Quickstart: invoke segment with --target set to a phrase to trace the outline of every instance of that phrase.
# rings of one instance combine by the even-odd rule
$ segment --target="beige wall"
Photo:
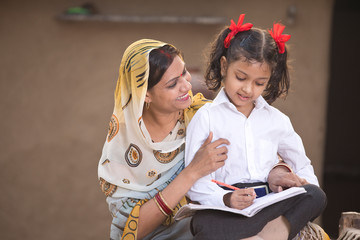
[[[184,51],[188,67],[203,69],[204,64],[202,50],[223,25],[159,24],[139,24],[88,22],[63,22],[55,20],[55,16],[68,7],[82,5],[83,1],[40,1],[3,0],[0,4],[0,178],[0,239],[107,239],[111,219],[104,197],[97,184],[97,166],[113,106],[113,94],[122,53],[127,45],[140,38],[155,38],[172,43]],[[240,13],[247,13],[246,20],[260,27],[270,27],[274,21],[285,20],[287,7],[294,2],[297,6],[298,13],[295,25],[287,27],[286,32],[292,34],[291,47],[294,69],[292,91],[285,102],[279,100],[275,105],[291,117],[294,127],[303,139],[308,155],[312,160],[317,174],[321,181],[324,142],[326,98],[328,81],[329,40],[332,8],[332,0],[303,1],[267,0],[244,1],[240,0],[210,1],[161,1],[150,7],[150,1],[105,1],[95,0],[100,12],[111,14],[160,15],[194,16],[198,15],[221,16],[237,19]]]

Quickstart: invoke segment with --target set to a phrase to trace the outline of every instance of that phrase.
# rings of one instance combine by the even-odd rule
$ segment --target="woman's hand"
[[[166,188],[162,190],[162,195],[166,201],[170,208],[174,208],[189,190],[196,181],[200,178],[211,173],[224,165],[224,162],[227,158],[227,147],[225,146],[218,147],[223,144],[230,144],[228,140],[224,139],[219,139],[211,143],[214,134],[210,133],[208,137],[197,152],[188,166],[179,173],[179,174]],[[140,239],[156,229],[166,218],[154,201],[150,200],[140,207],[140,215],[138,225],[138,239]]]
[[[218,147],[223,144],[229,145],[231,143],[226,139],[221,138],[211,143],[213,137],[213,133],[211,131],[208,137],[202,145],[195,155],[193,159],[187,167],[189,171],[191,169],[197,178],[198,179],[213,172],[224,165],[227,158],[227,154],[228,150],[226,146]]]
[[[281,166],[277,166],[270,171],[268,178],[268,182],[270,189],[274,192],[279,192],[283,191],[284,188],[297,187],[302,186],[308,183],[305,179],[301,178],[294,173],[289,171],[286,167]]]
[[[233,191],[235,192],[228,193],[224,195],[223,200],[226,206],[237,209],[241,210],[250,206],[253,202],[256,197],[256,194],[253,188],[247,188],[245,189],[241,189]]]

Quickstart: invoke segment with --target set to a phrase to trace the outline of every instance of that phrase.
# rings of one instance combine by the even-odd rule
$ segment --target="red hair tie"
[[[268,31],[275,41],[278,47],[278,50],[280,54],[283,54],[285,51],[285,42],[287,42],[291,37],[291,35],[283,34],[282,33],[284,30],[285,26],[279,23],[273,24],[273,29],[268,30]]]
[[[231,31],[227,36],[224,41],[224,47],[227,48],[230,46],[230,42],[235,35],[239,32],[247,31],[251,29],[253,25],[254,24],[248,23],[244,23],[246,24],[242,25],[245,15],[246,14],[241,14],[239,17],[239,19],[237,24],[237,26],[233,20],[231,20],[231,24],[229,27],[229,28]]]

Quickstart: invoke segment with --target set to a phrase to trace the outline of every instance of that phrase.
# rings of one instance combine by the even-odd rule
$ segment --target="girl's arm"
[[[227,140],[223,139],[219,139],[211,143],[212,139],[212,134],[210,134],[195,155],[191,163],[181,171],[179,175],[162,191],[162,195],[169,207],[173,209],[180,201],[195,182],[200,178],[211,173],[220,167],[222,167],[226,158],[226,149],[217,147],[220,145],[225,144],[229,144]],[[140,215],[138,223],[138,238],[141,239],[153,231],[166,219],[165,215],[161,212],[153,199],[151,199],[140,207]]]
[[[212,130],[211,125],[212,124],[209,116],[209,112],[208,107],[211,105],[204,105],[195,115],[190,123],[187,128],[186,138],[185,157],[185,166],[192,164],[195,155],[204,140],[211,131]],[[196,181],[190,189],[187,194],[190,199],[204,205],[221,206],[225,206],[223,199],[224,195],[230,191],[224,190],[215,183],[212,182],[211,179],[215,179],[220,180],[215,177],[216,172],[204,176]],[[227,146],[220,146],[219,150],[225,149],[227,153]],[[213,135],[216,136],[216,131]]]
[[[301,178],[294,173],[291,169],[290,167],[286,167],[282,165],[277,165],[279,166],[275,166],[270,172],[267,179],[270,189],[274,192],[281,192],[284,188],[297,187],[307,184],[306,180]]]
[[[284,126],[286,133],[279,143],[278,152],[281,157],[284,161],[286,163],[291,167],[294,173],[299,177],[304,179],[308,182],[315,185],[319,186],[319,183],[310,160],[306,155],[304,147],[302,141],[300,137],[294,130],[288,117],[285,118]]]

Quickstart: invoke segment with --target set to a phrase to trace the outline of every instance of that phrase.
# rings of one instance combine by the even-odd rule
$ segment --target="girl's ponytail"
[[[214,42],[213,42],[209,61],[205,76],[205,81],[208,89],[216,91],[221,87],[222,76],[221,73],[221,60],[220,62],[222,56],[226,56],[228,62],[229,60],[227,55],[231,48],[232,42],[234,42],[238,33],[248,32],[254,25],[250,23],[243,23],[246,14],[240,14],[237,24],[232,20],[230,26],[222,30]]]
[[[276,43],[277,51],[276,64],[273,69],[271,78],[270,79],[267,88],[264,93],[264,99],[270,104],[274,102],[279,96],[283,95],[287,95],[290,84],[289,74],[287,64],[287,52],[285,44],[292,36],[286,34],[282,34],[285,26],[279,23],[273,24],[273,29],[267,31]]]
[[[264,92],[263,96],[266,101],[270,104],[274,102],[278,97],[282,96],[286,96],[290,87],[290,78],[287,63],[287,53],[286,47],[284,53],[280,54],[281,53],[277,53],[277,62],[272,71],[271,77],[268,83],[268,85]]]
[[[208,61],[208,66],[205,73],[205,82],[209,90],[214,90],[214,91],[218,90],[221,86],[222,77],[221,72],[221,60],[220,62],[221,57],[226,55],[227,50],[224,46],[224,41],[228,34],[229,34],[230,30],[229,28],[225,28],[224,30],[220,32],[215,41],[211,44],[211,48],[210,50],[211,52]]]

